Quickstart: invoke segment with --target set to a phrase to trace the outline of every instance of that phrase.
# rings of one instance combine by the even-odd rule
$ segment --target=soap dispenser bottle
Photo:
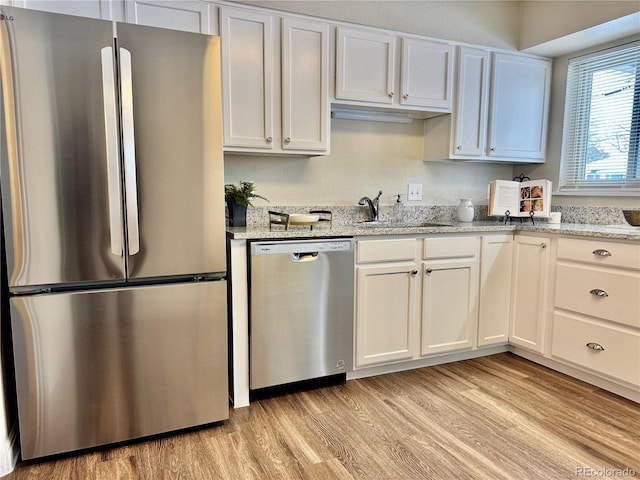
[[[401,194],[397,194],[397,198],[393,208],[393,222],[396,223],[400,223],[402,222],[403,212],[403,205],[401,199]]]

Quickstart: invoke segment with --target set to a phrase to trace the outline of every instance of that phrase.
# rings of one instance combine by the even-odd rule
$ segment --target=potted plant
[[[252,199],[259,198],[268,201],[266,198],[255,193],[255,186],[253,182],[241,181],[238,185],[234,184],[225,184],[225,200],[227,204],[229,220],[229,226],[246,226],[246,211],[248,206],[252,204]]]

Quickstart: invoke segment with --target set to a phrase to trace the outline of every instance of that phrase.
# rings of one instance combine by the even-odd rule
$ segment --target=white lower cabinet
[[[510,328],[509,343],[540,353],[544,352],[545,314],[547,302],[547,291],[550,256],[550,238],[517,234],[514,240],[513,270],[511,298]]]
[[[360,367],[392,361],[411,359],[414,355],[413,342],[417,335],[416,315],[417,271],[416,266],[411,264],[382,264],[384,265],[362,266],[357,267],[357,275],[356,354],[356,366]]]
[[[606,376],[615,381],[623,382],[636,387],[640,387],[640,331],[617,325],[599,321],[592,318],[578,316],[568,313],[554,312],[551,348],[552,357],[566,361],[583,369],[587,369]]]
[[[436,261],[424,263],[423,291],[422,304],[422,333],[421,354],[424,355],[471,348],[474,342],[474,326],[476,287],[476,264],[475,259],[462,259],[440,262]]]
[[[424,256],[422,281],[421,354],[426,355],[473,348],[477,321],[477,261],[478,237],[440,237],[424,239]]]
[[[499,235],[486,235],[482,237],[481,249],[478,329],[477,346],[483,346],[508,343],[509,337],[509,310],[511,301],[511,281],[513,257],[513,234]]]
[[[550,357],[637,391],[640,391],[640,297],[640,243],[565,238],[561,237],[558,242]]]
[[[418,266],[415,260],[416,239],[363,240],[356,243],[356,303],[355,326],[355,368],[414,358],[416,349],[415,343],[418,337],[417,315],[416,311],[417,301]]]
[[[357,242],[356,257],[355,366],[359,368],[419,359],[426,356],[469,349],[475,347],[475,333],[477,326],[477,305],[478,283],[477,260],[479,237],[444,237],[426,238],[398,238],[363,240]]]

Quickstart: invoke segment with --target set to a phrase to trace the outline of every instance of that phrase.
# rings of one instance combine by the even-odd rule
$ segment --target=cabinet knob
[[[602,297],[608,297],[608,293],[605,291],[601,289],[591,289],[589,293],[595,296]]]
[[[270,142],[271,144],[273,140],[272,137],[267,137],[266,140],[266,142],[270,144]]]
[[[291,140],[290,136],[289,138],[288,136],[286,139],[285,137],[284,143],[286,144],[290,144]]]
[[[592,252],[595,255],[605,257],[609,257],[613,255],[608,251],[609,250],[604,249],[597,249]]]
[[[496,150],[496,148],[495,147],[491,147],[490,150],[491,152],[492,150],[492,152]]]
[[[409,96],[408,94],[404,94],[403,97],[404,100],[406,100],[410,97]]]
[[[393,98],[394,96],[394,92],[389,92],[388,96],[389,98]]]
[[[430,275],[432,273],[433,269],[431,268],[427,268],[426,271],[426,275]]]
[[[458,145],[456,148],[458,149],[456,150],[462,150],[462,145]]]
[[[419,271],[414,269],[411,273],[412,277],[413,276],[417,275],[418,272]]]
[[[544,249],[547,247],[547,244],[543,242],[543,243],[540,244],[540,246],[543,250]]]
[[[603,351],[605,350],[603,346],[595,342],[590,342],[586,344],[587,349],[588,348],[597,351]]]

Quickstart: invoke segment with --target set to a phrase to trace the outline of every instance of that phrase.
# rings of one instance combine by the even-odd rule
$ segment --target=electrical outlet
[[[422,193],[423,185],[421,184],[409,184],[408,187],[407,201],[418,201],[422,200]]]

